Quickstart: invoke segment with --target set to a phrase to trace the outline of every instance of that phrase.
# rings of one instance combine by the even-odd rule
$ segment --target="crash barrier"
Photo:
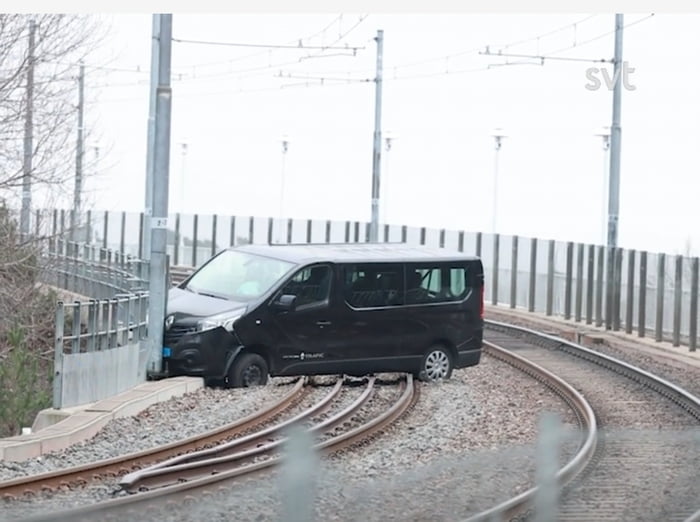
[[[46,284],[83,296],[73,302],[57,301],[55,312],[53,408],[64,408],[96,401],[124,391],[145,380],[147,351],[140,341],[147,339],[148,281],[148,263],[124,253],[96,245],[65,240],[60,235],[50,236],[47,247],[42,253],[42,281]]]
[[[50,239],[48,248],[43,257],[43,276],[44,282],[65,290],[97,299],[107,299],[119,294],[148,290],[148,263],[124,253],[95,245],[80,243],[58,239]]]
[[[695,351],[697,346],[698,302],[698,258],[528,237],[382,224],[379,229],[379,241],[450,248],[479,256],[483,259],[486,279],[485,298],[489,303],[605,327],[609,330],[635,333],[641,337],[651,336],[657,341],[668,341]],[[369,243],[370,223],[355,221],[308,220],[176,213],[169,216],[167,222],[167,252],[173,265],[197,267],[222,248],[249,243]],[[145,218],[143,213],[92,211],[80,229],[84,237],[105,248],[109,247],[141,258]],[[60,232],[60,224],[68,221],[69,212],[53,210],[54,231]]]
[[[64,408],[92,402],[115,395],[132,387],[146,379],[147,351],[140,346],[147,337],[148,292],[118,295],[108,299],[56,303],[53,397],[53,408]]]

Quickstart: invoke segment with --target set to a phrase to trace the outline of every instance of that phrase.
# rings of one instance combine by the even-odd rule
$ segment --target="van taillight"
[[[484,320],[484,295],[485,289],[483,284],[482,284],[481,288],[481,292],[480,311],[480,318]]]

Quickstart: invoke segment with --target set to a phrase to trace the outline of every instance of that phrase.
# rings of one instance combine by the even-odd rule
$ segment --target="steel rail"
[[[161,446],[99,461],[68,468],[0,482],[0,498],[12,498],[20,495],[49,490],[74,484],[85,484],[92,480],[96,480],[103,476],[115,476],[126,473],[135,467],[145,465],[220,441],[244,432],[276,416],[292,405],[303,392],[307,379],[299,379],[290,392],[266,408],[213,430]]]
[[[26,522],[95,520],[96,516],[103,520],[113,517],[117,520],[139,518],[145,510],[157,509],[172,502],[189,502],[197,500],[192,493],[205,491],[212,492],[222,487],[222,483],[243,476],[247,476],[280,465],[283,457],[277,456],[254,464],[202,477],[189,481],[149,491],[56,513],[40,515],[25,519]],[[402,384],[401,396],[391,407],[364,424],[350,431],[333,437],[314,446],[316,451],[330,452],[345,448],[380,431],[393,422],[414,405],[417,398],[417,389],[414,384],[412,375],[407,374],[406,379]],[[354,412],[355,408],[348,407],[342,413],[344,417]],[[361,401],[358,398],[352,406]]]

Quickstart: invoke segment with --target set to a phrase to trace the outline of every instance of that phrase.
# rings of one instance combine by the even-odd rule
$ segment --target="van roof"
[[[449,249],[420,246],[412,246],[402,243],[376,243],[322,244],[293,244],[247,245],[230,248],[237,250],[302,264],[325,261],[336,262],[422,262],[480,260],[480,258]]]

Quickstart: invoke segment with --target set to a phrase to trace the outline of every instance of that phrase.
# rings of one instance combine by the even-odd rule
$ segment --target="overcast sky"
[[[245,44],[282,45],[302,43],[303,49],[262,48],[173,42],[173,89],[170,210],[203,213],[311,218],[369,220],[375,99],[376,33],[380,28],[384,33],[383,134],[393,136],[391,150],[382,150],[382,221],[489,232],[492,226],[495,164],[493,128],[507,135],[498,156],[497,230],[505,234],[599,243],[603,241],[605,154],[599,132],[611,123],[612,95],[602,74],[588,69],[605,66],[612,77],[612,65],[592,62],[489,56],[482,52],[591,59],[612,59],[614,48],[614,14],[518,15],[452,14],[192,15],[173,15],[174,39]],[[622,96],[622,152],[619,245],[682,254],[690,241],[693,254],[700,255],[700,154],[700,107],[698,73],[700,65],[700,18],[696,15],[636,13],[625,16],[624,57],[629,72]],[[105,65],[121,71],[87,68],[88,119],[96,136],[88,145],[88,157],[99,147],[98,177],[87,183],[88,198],[95,209],[141,211],[144,203],[151,15],[105,15],[111,34],[87,65]],[[306,47],[332,45],[358,49],[320,51]],[[284,209],[280,209],[280,185],[284,172]],[[588,89],[594,76],[601,83],[597,90]],[[284,156],[282,136],[290,141]],[[181,143],[188,144],[183,162]]]

